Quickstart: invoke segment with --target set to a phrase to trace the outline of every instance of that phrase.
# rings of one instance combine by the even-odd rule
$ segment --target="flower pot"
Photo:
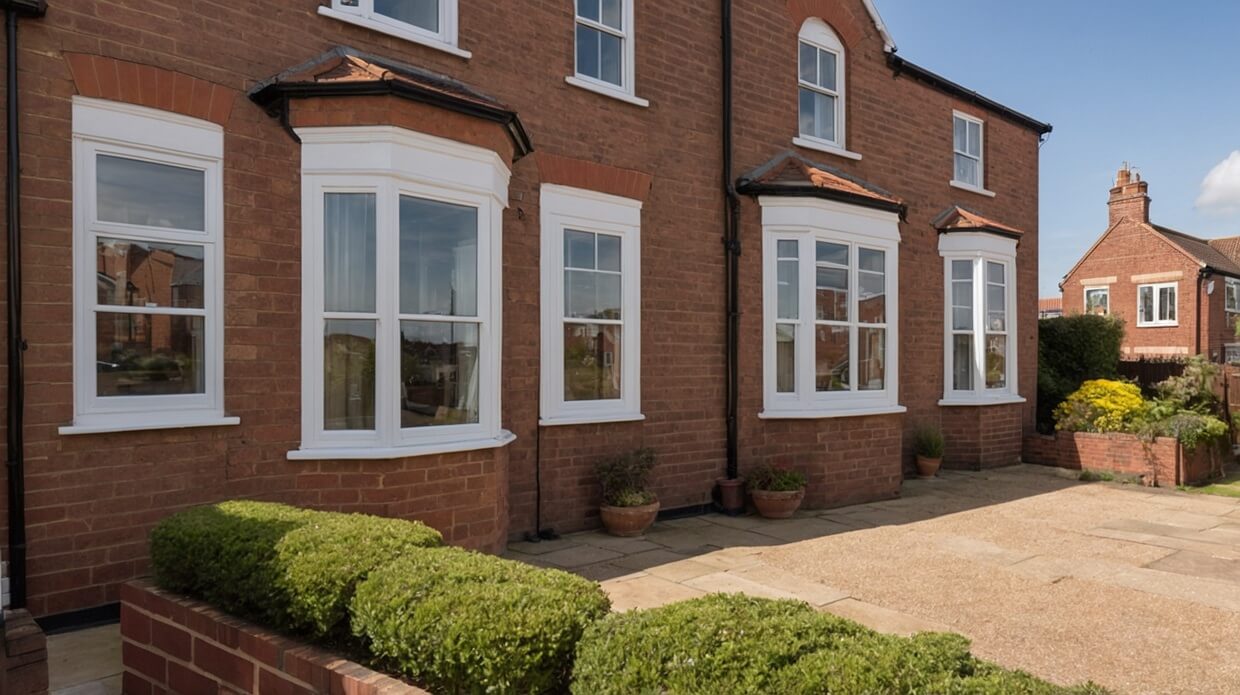
[[[717,483],[719,490],[719,505],[724,514],[737,515],[744,512],[744,479],[737,479],[718,478]]]
[[[605,505],[600,505],[600,515],[603,525],[610,534],[621,537],[641,536],[653,523],[661,506],[657,501],[650,504],[636,507],[616,507]]]
[[[935,476],[941,466],[942,458],[929,458],[919,455],[916,458],[916,464],[919,478],[927,479]]]
[[[754,504],[761,516],[775,519],[790,518],[800,506],[805,494],[805,489],[790,491],[752,490],[751,494]]]

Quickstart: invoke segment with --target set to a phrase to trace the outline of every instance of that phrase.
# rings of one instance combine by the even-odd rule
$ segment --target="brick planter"
[[[1080,433],[1059,432],[1052,436],[1034,435],[1025,439],[1023,458],[1027,462],[1075,470],[1108,471],[1116,474],[1139,476],[1147,486],[1190,485],[1206,481],[1220,465],[1226,453],[1220,449],[1202,446],[1191,452],[1185,451],[1174,438],[1160,437],[1152,441],[1131,434],[1117,433]]]
[[[177,693],[188,695],[217,692],[292,695],[313,693],[361,695],[398,693],[428,695],[424,690],[318,648],[297,642],[215,610],[206,604],[160,590],[147,580],[137,580],[121,586],[121,623],[123,668],[123,692],[129,695],[152,695],[156,693]]]

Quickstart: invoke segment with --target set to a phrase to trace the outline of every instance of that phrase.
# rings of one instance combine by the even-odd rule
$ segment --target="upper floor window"
[[[991,196],[995,195],[985,189],[984,160],[984,123],[981,119],[959,112],[953,112],[953,177],[950,183],[956,187]]]
[[[374,30],[465,57],[471,54],[457,48],[458,0],[332,0],[330,7],[320,6],[319,13]]]
[[[634,18],[634,0],[576,0],[575,19],[575,64],[574,75],[566,79],[570,84],[618,98],[644,107],[649,103],[635,96],[635,54],[633,30]]]
[[[820,19],[812,18],[805,22],[800,31],[798,49],[799,127],[800,138],[807,142],[797,143],[810,147],[816,146],[845,150],[845,53],[843,44],[827,24]]]
[[[1227,278],[1225,286],[1225,308],[1227,312],[1236,313],[1240,313],[1240,280]]]
[[[74,156],[74,220],[75,315],[74,346],[75,420],[63,433],[230,424],[238,420],[223,416],[223,222],[222,177],[223,133],[218,125],[166,112],[126,104],[78,97],[73,102]]]
[[[1138,286],[1138,319],[1137,323],[1138,327],[1172,326],[1177,325],[1177,302],[1178,282],[1147,284]]]
[[[1084,310],[1086,314],[1101,315],[1105,316],[1109,314],[1109,287],[1091,287],[1084,290]]]
[[[944,405],[973,405],[1020,401],[1017,386],[1017,336],[1015,240],[979,233],[953,233],[940,236],[940,253],[944,260],[945,311],[944,370]]]

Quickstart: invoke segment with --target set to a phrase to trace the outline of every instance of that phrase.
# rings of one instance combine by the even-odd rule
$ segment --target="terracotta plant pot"
[[[744,512],[744,479],[736,479],[718,478],[717,483],[719,490],[719,504],[721,509],[725,514],[736,515]]]
[[[657,501],[651,504],[635,507],[616,507],[605,505],[600,505],[600,515],[604,526],[611,535],[622,537],[628,537],[641,536],[653,523],[661,506]]]
[[[756,490],[750,492],[755,506],[762,517],[777,519],[790,518],[802,503],[805,493],[804,489],[792,491],[778,491]]]
[[[916,464],[918,473],[918,477],[924,479],[933,478],[941,467],[942,459],[937,457],[933,459],[918,455],[916,458]]]

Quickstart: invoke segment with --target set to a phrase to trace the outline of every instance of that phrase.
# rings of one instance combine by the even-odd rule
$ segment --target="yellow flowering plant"
[[[1095,432],[1114,432],[1127,431],[1142,418],[1147,408],[1147,404],[1138,386],[1132,383],[1114,380],[1097,379],[1087,381],[1055,409],[1056,429],[1066,431]]]

